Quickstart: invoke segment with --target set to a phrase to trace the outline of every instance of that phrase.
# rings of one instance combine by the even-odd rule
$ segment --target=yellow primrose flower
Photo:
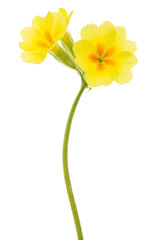
[[[106,86],[114,80],[121,84],[129,82],[132,77],[131,68],[137,63],[137,59],[133,53],[136,51],[136,47],[135,43],[128,40],[126,40],[126,31],[124,27],[115,27],[111,22],[105,22],[98,27],[94,24],[88,25],[83,28],[81,32],[81,36],[82,40],[79,41],[74,44],[73,49],[76,58],[75,60],[78,65],[85,73],[85,79],[89,86],[94,87],[102,85]]]
[[[37,16],[33,19],[32,23],[32,27],[29,27],[25,28],[21,31],[21,35],[24,41],[19,43],[20,48],[25,51],[21,54],[21,56],[24,62],[33,63],[41,63],[46,57],[47,53],[53,53],[57,51],[57,43],[65,34],[67,30],[67,27],[69,23],[69,20],[72,14],[72,12],[68,15],[64,8],[60,8],[58,12],[59,13],[56,13],[48,12],[46,16],[44,18],[39,16]]]

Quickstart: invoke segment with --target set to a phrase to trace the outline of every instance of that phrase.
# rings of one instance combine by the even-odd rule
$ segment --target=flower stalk
[[[78,240],[83,240],[83,235],[79,217],[77,208],[75,200],[73,193],[70,177],[69,173],[68,164],[68,146],[70,131],[73,118],[75,111],[82,94],[84,90],[87,86],[87,83],[86,85],[83,79],[82,82],[81,87],[76,97],[69,114],[68,120],[66,126],[64,137],[63,146],[63,165],[64,177],[67,191],[72,212],[76,229],[77,233]]]

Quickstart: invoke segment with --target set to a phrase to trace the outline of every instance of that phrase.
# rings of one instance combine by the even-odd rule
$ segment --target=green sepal
[[[71,54],[75,59],[75,53],[74,55],[73,49],[74,41],[70,33],[67,31],[61,40],[61,43],[64,48],[71,53]]]
[[[57,45],[52,52],[49,53],[57,60],[61,63],[62,63],[67,66],[73,69],[77,70],[77,64],[76,64],[74,59],[73,57],[68,51],[57,44]]]

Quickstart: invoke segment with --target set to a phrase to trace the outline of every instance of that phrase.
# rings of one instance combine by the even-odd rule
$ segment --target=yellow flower
[[[57,49],[57,42],[65,35],[69,21],[70,18],[72,14],[72,12],[68,15],[66,11],[64,9],[60,8],[58,12],[59,13],[54,13],[50,12],[43,18],[44,17],[37,16],[33,19],[32,23],[32,27],[29,27],[25,28],[21,31],[21,35],[24,41],[19,43],[20,48],[25,51],[21,54],[23,61],[30,63],[41,63],[46,57],[47,53],[53,53],[59,49],[58,47]]]
[[[94,87],[102,85],[106,86],[114,80],[121,84],[129,82],[132,77],[131,68],[137,63],[137,59],[133,53],[136,51],[136,47],[135,43],[128,40],[126,40],[126,31],[124,27],[115,27],[111,22],[105,22],[98,27],[94,24],[88,25],[83,28],[81,32],[81,37],[83,39],[79,41],[74,44],[73,48],[76,58],[75,60],[78,65],[85,73],[85,79],[89,86]]]

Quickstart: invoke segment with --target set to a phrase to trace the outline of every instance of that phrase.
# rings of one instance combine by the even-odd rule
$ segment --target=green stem
[[[63,149],[63,167],[65,182],[68,195],[71,207],[74,220],[78,238],[78,240],[83,240],[83,236],[81,226],[79,217],[76,205],[75,200],[72,189],[69,173],[68,164],[68,143],[71,126],[73,117],[78,103],[83,92],[86,87],[87,84],[84,83],[84,81],[82,81],[82,84],[80,89],[77,95],[70,111],[70,113],[68,119],[64,136]]]

